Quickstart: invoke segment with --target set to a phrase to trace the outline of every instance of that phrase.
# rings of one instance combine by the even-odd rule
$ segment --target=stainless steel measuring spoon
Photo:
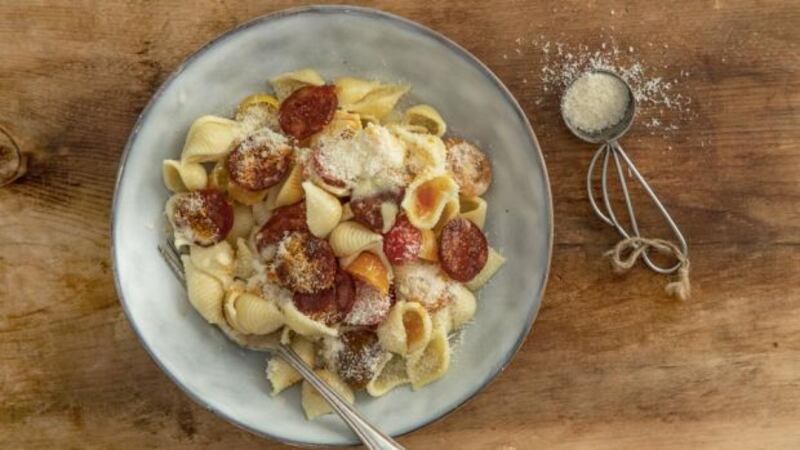
[[[618,142],[632,125],[636,111],[636,101],[632,88],[624,79],[612,71],[596,69],[590,72],[607,74],[620,81],[627,88],[629,101],[623,117],[617,124],[595,133],[588,133],[572,124],[565,113],[564,96],[561,102],[561,112],[563,120],[570,131],[580,139],[593,144],[602,143],[591,159],[586,178],[586,189],[591,206],[598,217],[606,223],[614,227],[626,240],[632,236],[641,237],[639,227],[623,170],[623,163],[645,191],[656,206],[676,237],[684,256],[688,258],[688,246],[682,233],[655,193]],[[612,158],[616,170],[630,220],[630,232],[622,225],[614,212],[609,195],[608,182],[608,169]],[[603,161],[600,180],[604,211],[594,197],[593,184],[595,168],[602,155]],[[676,272],[681,266],[680,262],[668,267],[662,267],[653,262],[646,251],[642,256],[647,266],[658,273],[669,274]],[[570,85],[564,92],[569,92]]]

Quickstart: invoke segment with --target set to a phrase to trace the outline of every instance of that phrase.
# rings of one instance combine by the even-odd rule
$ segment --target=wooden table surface
[[[463,3],[416,1],[370,4],[430,26],[457,41],[487,64],[509,87],[528,114],[544,150],[553,190],[556,236],[550,283],[533,331],[513,363],[480,395],[449,417],[399,440],[410,448],[520,449],[535,448],[800,448],[800,47],[800,3],[794,1],[574,2],[472,1]],[[0,438],[3,448],[281,448],[278,444],[240,430],[193,403],[154,365],[131,331],[115,294],[109,257],[109,213],[121,150],[138,115],[156,88],[185,57],[214,36],[253,17],[290,6],[291,2],[197,1],[189,2],[36,2],[0,0],[0,119],[34,154],[28,176],[0,191]],[[541,39],[596,47],[609,36],[622,48],[635,47],[636,57],[666,79],[689,73],[680,83],[681,92],[693,100],[693,115],[677,117],[680,127],[664,137],[639,126],[630,135],[630,153],[682,226],[691,244],[693,296],[685,305],[666,298],[662,291],[664,279],[639,267],[626,277],[613,276],[601,255],[617,238],[591,214],[582,182],[591,148],[571,137],[559,119],[557,92],[544,90],[541,74],[543,52],[530,42]],[[651,224],[657,216],[647,211],[642,220]]]

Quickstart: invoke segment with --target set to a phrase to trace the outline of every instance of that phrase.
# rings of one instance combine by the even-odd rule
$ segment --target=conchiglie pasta
[[[318,187],[311,182],[307,181],[302,183],[302,188],[305,193],[306,203],[306,222],[311,233],[318,237],[323,238],[327,237],[335,227],[339,224],[342,213],[342,206],[338,199],[334,196]]]
[[[415,180],[409,185],[401,205],[411,223],[419,229],[432,229],[440,220],[447,205],[457,201],[457,195],[458,187],[454,180],[448,175],[438,175],[440,176],[419,178]],[[459,212],[456,207],[455,213]]]
[[[207,186],[208,180],[208,176],[206,170],[201,163],[184,163],[174,160],[165,160],[162,164],[162,174],[163,180],[167,188],[173,192],[181,192],[199,190],[203,189]]]
[[[439,328],[432,333],[431,337],[424,350],[412,355],[408,359],[407,372],[413,389],[416,390],[442,377],[448,371],[450,360],[450,349],[446,334],[443,329]]]
[[[356,255],[341,260],[341,264],[346,272],[358,279],[373,286],[385,295],[388,295],[390,282],[393,277],[391,266],[383,253],[382,249],[373,247]]]
[[[252,209],[244,205],[236,203],[233,208],[234,212],[233,219],[233,225],[226,238],[227,242],[234,246],[238,239],[248,237],[255,223],[253,216]]]
[[[266,93],[256,93],[245,98],[238,105],[235,117],[236,120],[242,122],[242,126],[246,131],[251,132],[264,127],[272,129],[278,129],[278,113],[279,103],[278,99],[271,95]]]
[[[429,133],[440,138],[446,131],[446,123],[436,109],[428,105],[420,104],[407,109],[403,118],[403,124],[414,127],[421,127]]]
[[[420,230],[421,234],[421,246],[419,256],[421,259],[432,262],[438,262],[438,246],[437,237],[433,230]]]
[[[210,323],[217,324],[224,322],[223,311],[223,302],[225,294],[225,290],[223,284],[218,279],[199,269],[193,264],[191,259],[187,254],[182,257],[184,269],[188,299],[190,303],[203,318]]]
[[[434,230],[437,235],[441,233],[442,228],[451,220],[459,215],[460,207],[460,203],[459,199],[457,195],[453,195],[447,202],[444,207],[437,223],[434,227]]]
[[[287,177],[277,189],[274,201],[270,207],[277,208],[294,204],[302,200],[304,195],[304,191],[302,185],[302,166],[296,164],[291,170]]]
[[[205,247],[194,245],[190,245],[190,257],[194,267],[217,279],[227,289],[233,281],[234,261],[234,253],[230,243],[223,241],[211,246]]]
[[[392,126],[390,128],[392,133],[402,142],[406,149],[406,159],[405,163],[408,169],[411,173],[419,176],[426,175],[439,175],[446,172],[446,159],[447,151],[444,143],[438,136],[427,134],[421,134],[410,131],[406,126]]]
[[[388,351],[400,355],[406,355],[422,350],[427,344],[431,336],[432,324],[428,311],[420,303],[399,301],[392,307],[386,320],[379,325],[377,331],[380,344]]]
[[[469,220],[475,224],[479,229],[483,230],[484,228],[487,210],[487,202],[483,199],[479,197],[460,197],[460,216]]]
[[[221,160],[216,163],[208,176],[208,186],[222,192],[226,192],[228,187],[229,179],[229,175],[227,170],[225,160]]]
[[[301,395],[301,403],[307,418],[311,420],[319,416],[331,413],[333,411],[330,405],[308,381],[303,381]],[[354,403],[355,397],[351,388],[338,376],[334,373],[325,369],[319,369],[314,372],[320,378],[329,386],[350,404]]]
[[[490,247],[487,262],[479,273],[471,280],[464,285],[472,291],[478,290],[486,284],[505,262],[505,258],[494,249]]]
[[[382,242],[382,236],[373,232],[364,226],[354,221],[346,221],[337,225],[331,233],[329,242],[334,253],[337,257],[345,257],[359,253],[376,244]]]
[[[369,382],[366,387],[367,393],[374,397],[378,397],[384,395],[396,387],[410,382],[406,368],[406,359],[401,356],[390,353],[388,353],[377,369],[376,374]]]
[[[290,299],[289,301],[281,302],[279,305],[283,314],[286,326],[296,333],[303,336],[314,338],[325,336],[338,336],[338,331],[334,328],[330,327],[321,322],[316,321],[312,319],[298,310]]]
[[[338,139],[351,139],[359,131],[363,129],[363,127],[360,115],[352,112],[337,110],[331,122],[321,131],[312,136],[310,140],[310,147],[321,145],[327,140]]]
[[[235,121],[215,116],[202,116],[193,123],[188,133],[180,159],[184,163],[195,163],[217,161],[223,159],[227,154],[240,133],[239,124]]]
[[[229,183],[227,187],[228,195],[234,200],[245,205],[252,206],[264,200],[271,190],[269,189],[258,191],[250,191],[245,189],[234,183]]]
[[[348,111],[375,118],[380,120],[392,111],[399,100],[410,89],[406,86],[383,84],[350,77],[346,77],[335,80],[340,107]]]
[[[325,84],[324,80],[316,71],[309,69],[304,69],[296,71],[281,74],[269,80],[280,103],[293,92],[302,87],[311,85],[316,86],[321,86]]]
[[[267,378],[270,382],[272,386],[272,396],[276,395],[301,380],[302,376],[284,360],[278,357],[272,357],[267,364]],[[291,341],[291,347],[305,363],[311,367],[315,366],[315,350],[312,342],[300,336],[294,336]]]
[[[450,329],[457,330],[474,317],[477,306],[475,295],[468,289],[460,283],[452,283],[448,288],[452,300],[447,308],[450,321]]]
[[[236,242],[236,253],[234,265],[234,274],[237,278],[244,279],[250,278],[256,271],[254,262],[255,260],[254,253],[250,248],[244,238],[238,238]]]
[[[342,216],[340,220],[343,223],[351,220],[354,218],[354,214],[351,207],[349,202],[345,203],[342,207]]]
[[[240,332],[246,334],[263,335],[271,333],[279,329],[283,324],[283,317],[274,300],[270,300],[239,289],[232,289],[227,296],[224,307],[225,318],[230,326]]]

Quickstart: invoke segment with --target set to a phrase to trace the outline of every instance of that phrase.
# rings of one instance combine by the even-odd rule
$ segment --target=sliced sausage
[[[370,197],[365,197],[351,200],[350,205],[355,220],[377,233],[382,233],[384,226],[384,220],[382,212],[382,205],[387,202],[398,205],[403,197],[403,190],[396,191],[386,191]]]
[[[452,279],[462,282],[467,282],[474,278],[484,266],[488,258],[488,243],[482,231],[470,221],[461,217],[457,217],[446,224],[442,230],[440,237],[439,256],[441,267]]]
[[[195,243],[202,246],[208,246],[224,240],[233,226],[233,207],[220,191],[211,189],[177,194],[173,197],[170,215],[170,220],[176,231],[191,239]]]
[[[400,215],[391,230],[384,235],[383,248],[385,254],[389,261],[395,264],[416,259],[420,254],[422,242],[422,232],[411,224],[405,215]]]
[[[338,266],[337,261],[330,246],[327,241],[316,237],[307,231],[293,231],[280,241],[275,257],[275,271],[279,281],[282,286],[294,292],[312,294],[333,287]]]
[[[492,180],[492,171],[490,159],[475,145],[459,138],[448,138],[444,140],[447,150],[447,168],[453,174],[453,178],[459,186],[460,194],[467,197],[480,196],[488,190]]]
[[[228,154],[227,164],[230,180],[247,191],[261,191],[276,185],[288,171],[292,162],[293,151],[286,138],[268,129],[264,129],[247,137]]]
[[[378,341],[377,335],[373,331],[366,329],[356,329],[341,334],[342,348],[335,357],[337,372],[342,379],[354,388],[363,388],[374,377],[378,361],[383,357],[383,352]]]
[[[371,326],[379,324],[387,317],[392,304],[391,298],[389,294],[384,294],[378,289],[360,280],[355,280],[355,292],[354,301],[348,314],[344,320],[348,325],[361,326]]]
[[[322,322],[329,326],[334,325],[342,321],[349,313],[353,306],[355,298],[355,291],[353,279],[344,271],[338,270],[335,277],[334,286],[316,293],[311,294],[296,292],[293,297],[293,302],[297,309],[314,320]]]
[[[287,234],[294,231],[308,231],[306,218],[305,205],[304,201],[296,204],[276,209],[272,215],[262,227],[256,235],[255,239],[257,247],[260,253],[267,247],[278,243]]]
[[[295,91],[281,103],[279,110],[279,124],[284,132],[298,140],[303,140],[320,131],[332,120],[338,104],[334,86],[330,85],[323,86],[306,86]]]

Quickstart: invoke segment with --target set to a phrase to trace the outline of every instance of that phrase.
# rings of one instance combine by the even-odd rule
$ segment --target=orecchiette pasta
[[[451,134],[441,114],[429,104],[417,104],[403,111],[394,109],[409,87],[350,77],[339,78],[329,85],[315,70],[303,69],[270,78],[272,92],[255,93],[238,102],[233,119],[205,114],[190,126],[179,158],[162,161],[163,183],[173,193],[164,207],[177,246],[190,252],[182,256],[189,302],[200,315],[241,347],[263,351],[279,342],[290,347],[325,381],[352,403],[355,389],[364,389],[375,398],[409,383],[415,390],[442,377],[450,365],[449,333],[461,329],[477,315],[476,291],[503,265],[505,259],[489,245],[483,232],[488,204],[481,196],[490,186],[492,178],[490,158],[476,145]],[[275,395],[299,382],[303,377],[282,359],[274,356],[267,363],[266,374]],[[302,383],[300,401],[309,420],[332,411],[330,407],[308,383]]]
[[[335,227],[339,224],[342,213],[342,206],[338,199],[334,196],[310,182],[307,181],[302,183],[302,188],[305,193],[306,203],[306,221],[309,229],[315,236],[323,238],[328,236]]]

